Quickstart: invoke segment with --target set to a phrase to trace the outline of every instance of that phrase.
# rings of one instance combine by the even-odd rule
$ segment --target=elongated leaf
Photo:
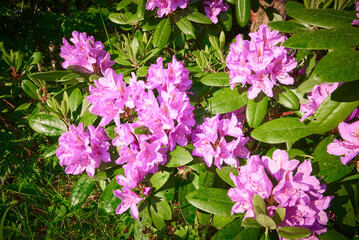
[[[253,100],[252,99],[248,100],[246,110],[246,116],[248,124],[250,127],[255,128],[259,126],[263,121],[265,117],[267,111],[268,103],[268,97],[266,96],[258,102],[256,102]]]
[[[188,150],[179,146],[177,146],[175,150],[169,153],[168,160],[166,166],[169,167],[177,167],[186,165],[186,164],[191,162],[193,159],[192,155],[190,154]]]
[[[282,237],[288,239],[301,239],[307,237],[311,234],[311,231],[309,229],[302,227],[292,227],[286,226],[278,229],[278,234]]]
[[[238,88],[235,88],[232,90],[228,87],[222,89],[217,91],[213,94],[213,98],[209,100],[209,109],[213,114],[217,114],[217,113],[221,114],[231,112],[236,110],[244,106],[247,102],[247,92],[244,92],[241,94],[238,93]]]
[[[116,180],[116,178],[113,178],[110,183],[107,186],[101,195],[101,196],[98,202],[98,214],[101,216],[112,215],[114,214],[117,207],[121,202],[120,198],[114,196],[113,191],[119,189],[120,187]]]
[[[233,221],[234,219],[233,217],[229,216],[214,215],[212,219],[211,225],[215,227],[216,228],[221,228]]]
[[[257,194],[255,194],[253,198],[253,208],[257,216],[258,215],[260,214],[267,215],[267,210],[266,205],[262,197],[261,197]]]
[[[334,138],[333,136],[329,136],[320,142],[314,150],[312,164],[319,164],[319,171],[317,174],[318,178],[324,176],[324,179],[328,184],[332,182],[336,181],[345,176],[353,170],[353,166],[349,166],[341,164],[339,156],[332,155],[327,152],[327,146],[332,143]]]
[[[134,239],[143,240],[149,240],[150,238],[150,234],[142,231],[152,225],[152,220],[150,214],[150,210],[148,206],[147,202],[142,202],[142,203],[139,208],[139,210],[142,209],[142,211],[139,211],[139,220],[134,222]]]
[[[352,49],[347,49],[343,50],[339,50],[329,53],[321,59],[318,63],[316,67],[308,80],[309,81],[331,82],[344,82],[351,81],[359,79],[359,71],[357,71],[359,68],[359,52],[357,52]]]
[[[157,26],[152,41],[154,47],[158,47],[160,49],[165,48],[163,47],[167,44],[171,34],[172,24],[170,18],[166,18],[162,20],[161,21]]]
[[[77,88],[78,89],[73,90],[69,97],[69,108],[71,112],[76,112],[81,104],[83,100],[82,95],[82,94],[81,90]]]
[[[208,188],[212,187],[215,181],[215,172],[206,170],[205,171],[201,171],[199,174],[198,183],[199,188]]]
[[[63,71],[59,71],[43,72],[32,74],[30,77],[41,80],[48,81],[53,81],[60,80],[65,76],[71,74],[71,73],[65,70]]]
[[[261,226],[271,229],[276,229],[276,225],[274,221],[269,216],[262,214],[256,214],[256,220]]]
[[[128,19],[127,18],[124,14],[120,13],[111,13],[109,16],[110,21],[112,21],[114,23],[122,25],[127,24]]]
[[[297,110],[298,110],[300,106],[298,97],[289,89],[286,87],[282,86],[282,88],[284,91],[280,93],[279,94],[278,102],[282,105],[290,109]]]
[[[355,17],[355,12],[330,9],[315,9],[300,8],[287,11],[288,15],[304,23],[324,28],[330,28],[349,27],[353,21]]]
[[[235,5],[236,3],[236,18],[238,23],[241,27],[245,27],[247,24],[249,20],[251,7],[251,1],[249,0],[236,0]]]
[[[188,20],[192,21],[193,22],[204,24],[212,24],[212,21],[206,16],[200,13],[195,11],[195,12],[192,13],[186,16]]]
[[[176,19],[175,22],[178,27],[183,33],[187,35],[191,35],[195,40],[196,38],[194,28],[190,21],[186,18],[178,18],[180,19]]]
[[[152,204],[150,208],[151,218],[152,220],[157,229],[159,229],[159,230],[166,226],[166,224],[164,220],[160,215],[153,207]]]
[[[196,190],[192,182],[188,181],[182,181],[182,182],[178,190],[178,198],[181,212],[182,216],[189,225],[193,224],[195,220],[197,213],[197,208],[192,205],[187,201],[186,196],[189,193]]]
[[[241,227],[242,218],[237,218],[232,222],[223,227],[224,228],[216,232],[216,234],[210,239],[213,240],[218,240],[229,239],[227,240],[235,239],[236,236],[245,229],[242,225]]]
[[[35,99],[39,99],[39,97],[36,90],[39,88],[31,81],[29,80],[23,80],[21,83],[21,85],[26,94]]]
[[[29,67],[30,67],[31,70],[31,67],[35,65],[41,60],[42,56],[41,52],[35,52],[30,58],[26,64],[25,64],[24,68]]]
[[[274,221],[277,225],[281,223],[285,218],[286,214],[286,209],[282,207],[278,207],[276,211],[273,215],[273,219]]]
[[[355,99],[349,99],[353,97],[357,98],[357,94],[359,90],[359,80],[354,82],[349,82],[342,85],[337,89],[328,97],[327,97],[319,107],[313,116],[311,121],[308,125],[308,128],[314,133],[320,134],[328,131],[332,129],[347,118],[359,104],[359,100]]]
[[[220,25],[223,29],[225,31],[230,31],[232,27],[233,21],[232,10],[230,5],[228,5],[228,10],[225,12],[221,12],[218,16],[218,20]]]
[[[74,186],[71,193],[70,198],[70,206],[72,210],[75,210],[81,207],[84,202],[86,201],[88,197],[91,193],[94,186],[94,182],[87,174],[83,174],[78,180]]]
[[[300,122],[299,118],[279,118],[281,119],[276,119],[265,123],[258,127],[254,129],[251,135],[254,138],[259,141],[262,141],[268,143],[279,143],[291,141],[295,141],[309,135],[313,132],[302,122]]]
[[[230,86],[229,81],[229,76],[227,73],[223,72],[219,72],[217,73],[212,73],[208,74],[203,77],[202,77],[200,81],[204,84],[208,86],[220,86],[218,87]]]
[[[227,195],[227,190],[223,189],[215,188],[202,188],[195,191],[190,192],[186,197],[189,202],[196,207],[204,211],[214,214],[227,216],[231,216],[231,210],[234,204],[231,200]]]
[[[262,226],[255,220],[256,219],[252,217],[248,217],[244,219],[242,223],[242,226],[257,228],[261,228]]]
[[[170,220],[172,217],[172,212],[171,208],[167,202],[165,201],[159,201],[161,202],[157,202],[154,208],[154,209],[159,215],[160,216],[165,220]]]
[[[16,192],[20,194],[29,195],[39,197],[45,197],[41,192],[39,187],[36,185],[32,183],[30,183],[24,180],[21,180],[21,181],[14,183],[6,187],[6,189],[12,191]]]
[[[235,240],[244,240],[255,239],[259,239],[260,233],[260,229],[258,228],[252,228],[250,227],[245,229],[241,232],[235,237]]]
[[[216,168],[216,171],[219,176],[226,182],[233,187],[235,187],[235,185],[230,177],[230,173],[234,174],[236,177],[238,174],[238,170],[235,168],[227,166],[225,166],[220,169]]]
[[[349,28],[325,29],[314,31],[308,31],[296,34],[285,41],[283,44],[284,47],[302,49],[314,49],[323,50],[330,49],[347,48],[351,48],[359,45],[359,29],[351,27]]]
[[[170,176],[170,173],[166,171],[161,171],[156,173],[151,177],[150,181],[152,185],[153,191],[158,190],[166,183]]]
[[[348,238],[338,232],[333,229],[329,229],[328,231],[318,236],[319,239],[322,240],[349,240]]]
[[[65,123],[55,116],[44,114],[33,115],[29,120],[29,124],[32,129],[37,132],[43,134],[47,136],[60,136],[63,132],[67,131],[67,127]]]
[[[300,28],[305,29],[307,28],[303,25],[295,21],[290,20],[288,21],[278,21],[272,22],[268,24],[269,27],[275,30],[277,30],[281,32],[289,33],[293,33],[295,29]]]

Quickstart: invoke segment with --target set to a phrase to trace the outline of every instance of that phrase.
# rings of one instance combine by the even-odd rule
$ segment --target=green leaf
[[[207,170],[199,172],[199,176],[198,183],[199,188],[208,188],[213,186],[215,181],[215,172],[211,171]]]
[[[226,87],[215,92],[213,95],[212,99],[209,100],[209,110],[214,114],[218,114],[216,113],[222,114],[234,111],[246,105],[248,99],[247,98],[247,92],[242,92],[244,93],[240,94],[239,95],[238,88],[234,88],[232,91],[229,87]]]
[[[165,227],[166,225],[165,221],[164,221],[163,217],[160,216],[158,212],[154,209],[152,205],[151,206],[150,208],[151,218],[156,228],[159,230]]]
[[[31,77],[40,80],[49,81],[53,81],[60,80],[65,76],[70,74],[72,74],[65,70],[63,71],[58,71],[44,72],[36,73],[29,76]]]
[[[269,101],[267,96],[265,96],[258,102],[254,101],[256,100],[250,99],[248,100],[246,110],[246,116],[248,124],[250,127],[255,128],[259,126],[263,121],[266,115],[268,104]]]
[[[132,0],[120,0],[122,1],[118,3],[116,9],[117,11],[122,9],[129,5],[131,2],[132,4]]]
[[[13,191],[21,194],[34,196],[39,197],[45,197],[44,194],[41,193],[41,190],[36,184],[30,183],[25,180],[19,180],[21,181],[12,184],[6,187],[7,190]]]
[[[267,215],[267,210],[266,205],[262,197],[261,197],[257,194],[255,194],[253,198],[253,207],[254,211],[256,214],[257,215],[261,214],[266,215]]]
[[[156,173],[151,177],[150,181],[154,190],[154,191],[158,190],[166,183],[170,176],[170,173],[166,171],[160,171]]]
[[[345,120],[354,110],[359,104],[359,100],[350,99],[354,97],[357,98],[357,94],[359,90],[359,81],[355,81],[346,83],[340,86],[329,96],[324,100],[315,113],[312,117],[311,122],[307,125],[311,132],[320,134],[324,133],[336,127],[341,122]]]
[[[245,229],[242,225],[241,227],[242,218],[238,218],[233,221],[229,223],[221,229],[217,231],[215,235],[210,239],[213,240],[220,240],[227,239],[225,240],[235,239],[237,235]]]
[[[21,87],[22,87],[26,94],[35,99],[39,99],[39,97],[37,91],[38,88],[32,81],[28,80],[23,80],[21,83]]]
[[[222,11],[218,16],[218,21],[220,25],[223,29],[225,31],[230,31],[232,27],[233,21],[232,10],[230,4],[228,7],[228,10],[225,12]]]
[[[291,141],[293,142],[311,134],[313,132],[302,122],[300,122],[299,118],[279,118],[265,123],[258,127],[253,130],[251,136],[257,140],[268,143],[281,143]]]
[[[297,96],[289,89],[286,87],[282,86],[283,92],[279,93],[279,95],[278,102],[285,107],[290,108],[288,109],[298,110],[300,107],[299,100]]]
[[[293,33],[295,29],[300,28],[305,29],[307,28],[303,25],[295,21],[291,20],[287,21],[278,21],[272,22],[268,24],[269,27],[275,30],[277,30],[281,32],[289,33]]]
[[[73,210],[79,209],[87,199],[88,197],[91,193],[94,186],[94,182],[87,174],[83,174],[78,180],[75,184],[72,190],[70,197],[70,208]]]
[[[312,81],[329,82],[327,83],[336,82],[344,82],[353,81],[359,79],[359,71],[356,70],[359,69],[359,52],[357,52],[352,49],[345,49],[341,50],[334,51],[329,53],[321,59],[318,63],[316,67],[308,80],[308,81]]]
[[[182,216],[189,225],[193,224],[196,218],[197,214],[197,208],[196,208],[187,201],[186,196],[189,193],[196,190],[192,182],[188,181],[182,181],[180,186],[178,190],[178,199],[181,212]]]
[[[323,28],[330,28],[349,27],[355,18],[355,12],[351,11],[343,11],[331,9],[315,9],[300,8],[287,11],[288,15],[303,23],[312,25],[317,26]]]
[[[182,147],[178,146],[177,145],[176,149],[168,154],[168,160],[166,164],[166,167],[177,167],[186,165],[186,164],[191,162],[193,159],[193,158],[190,152],[186,149]]]
[[[333,229],[329,229],[328,231],[318,236],[319,239],[322,240],[349,240],[348,238],[338,232]]]
[[[175,22],[178,28],[186,35],[191,35],[195,40],[196,38],[194,28],[190,21],[187,18],[183,17],[177,17],[179,18],[175,19]]]
[[[114,214],[117,207],[121,202],[121,198],[120,200],[119,198],[114,196],[113,191],[119,189],[120,187],[116,180],[115,176],[107,186],[101,195],[101,196],[98,202],[98,215],[101,216],[113,215]]]
[[[157,25],[152,41],[154,47],[158,47],[160,49],[164,48],[164,47],[168,42],[170,38],[172,27],[172,22],[169,17],[164,19]]]
[[[285,219],[286,213],[286,209],[282,207],[278,207],[276,211],[273,216],[273,219],[274,221],[277,225],[281,223]]]
[[[220,72],[216,73],[211,73],[207,74],[199,80],[205,85],[210,86],[220,86],[218,87],[230,86],[229,81],[229,76],[227,73],[223,72]]]
[[[154,194],[155,197],[162,199],[165,201],[169,202],[173,200],[176,191],[175,186],[175,182],[173,176],[172,178],[170,177],[166,183],[159,189],[157,189],[157,190]]]
[[[227,216],[231,216],[231,210],[234,204],[231,200],[227,195],[227,190],[223,189],[215,188],[202,188],[195,191],[190,192],[186,197],[189,202],[196,207],[204,211],[214,214]]]
[[[79,111],[82,109],[79,109],[80,105],[82,104],[83,98],[81,90],[77,88],[78,89],[73,90],[69,97],[69,108],[73,116],[74,114],[74,113],[78,112],[77,116],[78,115],[81,113],[77,111]]]
[[[332,155],[327,152],[327,146],[332,143],[334,138],[333,136],[329,136],[320,142],[315,149],[313,155],[312,166],[318,164],[319,168],[319,172],[316,175],[320,177],[324,176],[324,179],[328,184],[332,182],[336,181],[350,173],[353,169],[353,166],[349,166],[341,164],[339,156]]]
[[[26,64],[25,64],[24,68],[29,67],[31,70],[31,67],[35,65],[41,60],[42,56],[41,52],[35,52],[30,58]]]
[[[252,228],[250,227],[245,229],[237,235],[234,239],[237,240],[245,240],[254,239],[258,239],[260,235],[260,229],[258,228]]]
[[[276,229],[276,224],[273,220],[273,219],[266,215],[262,214],[256,214],[256,220],[261,226],[271,229]]]
[[[249,227],[257,228],[261,228],[262,226],[255,220],[256,219],[252,217],[248,217],[244,219],[242,223],[242,226]]]
[[[236,177],[238,174],[238,170],[235,168],[227,166],[225,166],[221,168],[223,169],[216,168],[216,171],[219,177],[220,177],[227,183],[233,187],[235,187],[235,185],[230,177],[230,173],[234,174]]]
[[[152,227],[152,219],[151,219],[149,207],[148,208],[147,202],[144,202],[140,205],[139,210],[139,220],[134,222],[134,239],[143,240],[148,240],[150,239],[148,235],[143,232],[143,230],[149,228],[151,225]],[[142,211],[140,210],[141,208],[142,210]]]
[[[118,24],[123,25],[127,24],[128,19],[127,18],[124,14],[120,13],[111,13],[109,16],[110,21],[112,21],[114,23]]]
[[[248,22],[250,17],[251,5],[251,1],[249,0],[236,0],[236,18],[239,25],[239,26],[244,27],[246,26]]]
[[[359,29],[353,27],[347,28],[324,29],[313,31],[309,31],[303,32],[296,34],[285,41],[282,46],[290,48],[305,49],[312,49],[323,50],[330,49],[347,48],[351,48],[359,45]]]
[[[86,68],[82,66],[78,65],[70,65],[67,67],[67,71],[69,72],[79,74],[77,75],[88,77],[93,74],[93,73]]]
[[[234,220],[235,219],[231,216],[226,216],[214,215],[212,219],[211,225],[216,228],[221,228],[225,226]]]
[[[206,16],[196,11],[186,16],[188,20],[192,21],[193,22],[204,24],[212,24],[212,21]]]
[[[93,114],[89,112],[85,112],[84,114],[79,121],[80,123],[81,121],[84,125],[86,127],[93,124],[98,117],[98,116]]]
[[[33,115],[29,120],[29,124],[32,129],[37,132],[47,136],[60,136],[63,132],[67,131],[67,127],[65,123],[55,116],[44,114]]]
[[[136,127],[134,130],[134,134],[137,135],[151,135],[152,133],[149,128],[148,128],[145,126],[138,126],[140,127]]]
[[[311,233],[312,232],[308,229],[303,227],[294,227],[286,226],[278,229],[278,234],[282,237],[288,239],[300,239],[308,237]]]

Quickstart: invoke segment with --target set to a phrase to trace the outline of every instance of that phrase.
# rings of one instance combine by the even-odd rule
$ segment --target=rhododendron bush
[[[68,211],[79,209],[94,189],[94,182],[98,182],[102,192],[98,202],[98,212],[103,215],[122,214],[129,211],[135,221],[134,238],[146,239],[157,230],[163,229],[174,218],[184,220],[180,225],[209,224],[217,229],[212,239],[352,239],[359,233],[356,215],[359,211],[357,161],[359,150],[359,121],[358,116],[359,94],[359,30],[356,17],[359,3],[344,1],[322,1],[286,2],[287,22],[278,14],[274,21],[254,27],[257,8],[247,0],[231,1],[214,0],[208,1],[123,1],[118,4],[117,12],[110,14],[109,19],[117,25],[120,33],[109,33],[107,39],[96,39],[89,33],[81,33],[74,30],[71,36],[64,36],[60,54],[64,70],[31,74],[23,87],[29,95],[40,100],[28,123],[36,132],[59,138],[52,148],[66,174],[81,175],[72,191]],[[63,87],[51,93],[45,92],[46,83]],[[315,7],[311,2],[319,2]]]

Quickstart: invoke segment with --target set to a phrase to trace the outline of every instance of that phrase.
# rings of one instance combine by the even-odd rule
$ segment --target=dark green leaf
[[[134,134],[139,135],[151,135],[152,133],[149,128],[148,128],[145,126],[138,126],[140,127],[136,127],[134,130]]]
[[[244,93],[240,94],[239,95],[238,88],[234,88],[232,91],[229,87],[226,87],[215,92],[213,95],[212,99],[209,100],[209,110],[214,114],[218,114],[216,113],[222,114],[234,111],[244,106],[247,102],[247,92],[242,92]]]
[[[248,217],[244,219],[242,223],[242,226],[249,227],[257,228],[261,228],[262,226],[255,220],[256,219],[252,217]]]
[[[198,218],[199,222],[204,226],[208,226],[211,220],[212,214],[201,211],[199,211]]]
[[[259,126],[263,121],[265,117],[267,110],[268,105],[268,101],[269,101],[267,96],[265,96],[258,102],[254,101],[256,100],[250,99],[248,100],[246,110],[246,116],[248,124],[250,127],[255,128]]]
[[[21,181],[14,183],[6,187],[7,190],[13,191],[21,194],[34,196],[39,197],[45,197],[41,192],[39,187],[36,185],[32,183],[30,183],[24,180],[21,180]]]
[[[281,32],[289,33],[293,33],[294,29],[298,28],[302,28],[305,29],[307,28],[303,25],[295,21],[291,20],[287,21],[280,21],[272,22],[268,24],[269,27],[275,30],[277,30]]]
[[[276,224],[273,220],[273,219],[266,215],[262,214],[256,214],[256,220],[261,226],[271,229],[276,229]]]
[[[150,211],[148,205],[147,207],[147,202],[143,202],[140,206],[139,209],[139,220],[134,222],[134,239],[139,240],[149,240],[149,234],[144,234],[147,233],[142,231],[146,229],[146,228],[150,228],[151,225],[152,227],[152,220],[149,211]],[[141,207],[142,209],[142,211],[140,211]],[[145,207],[142,206],[145,205]]]
[[[230,31],[232,27],[233,22],[232,11],[231,6],[228,6],[228,10],[225,12],[221,12],[218,16],[218,20],[221,27],[222,27],[224,31]]]
[[[223,189],[213,188],[202,188],[195,191],[190,192],[186,197],[189,202],[196,207],[204,211],[214,214],[227,216],[231,216],[231,210],[234,204],[231,200],[227,195],[227,190]]]
[[[198,184],[200,188],[208,188],[213,186],[215,179],[215,172],[206,170],[199,173],[199,175]]]
[[[212,21],[206,16],[200,13],[195,11],[190,14],[186,16],[188,20],[192,21],[193,22],[204,24],[212,24]]]
[[[178,190],[178,198],[181,212],[182,216],[189,225],[193,224],[197,215],[197,209],[187,201],[186,196],[189,193],[196,190],[192,182],[186,181],[182,181],[182,182]]]
[[[195,40],[196,38],[194,28],[190,21],[187,18],[183,17],[184,18],[177,17],[179,18],[175,20],[175,22],[179,29],[186,35],[191,35]]]
[[[300,239],[308,237],[311,233],[312,232],[308,229],[303,227],[294,227],[286,226],[278,229],[278,234],[282,237],[288,239]]]
[[[175,186],[175,182],[173,176],[172,178],[170,177],[166,183],[159,189],[155,192],[154,196],[168,202],[173,200],[175,192],[176,192]]]
[[[168,42],[170,38],[172,27],[172,21],[169,19],[171,18],[166,18],[162,20],[161,21],[157,26],[152,41],[154,47],[158,47],[160,49],[164,48],[164,47]]]
[[[41,80],[48,81],[53,81],[60,80],[65,76],[70,74],[72,74],[65,70],[63,71],[59,71],[43,72],[32,74],[30,77]]]
[[[120,13],[112,13],[109,15],[109,19],[113,22],[117,24],[118,24],[122,25],[127,24],[128,19],[127,18],[124,14]]]
[[[152,185],[153,191],[159,190],[162,186],[166,183],[170,176],[170,173],[166,171],[160,171],[156,173],[151,177],[150,181]]]
[[[217,231],[215,235],[210,239],[213,240],[222,240],[224,239],[229,240],[236,239],[236,236],[245,229],[245,228],[241,226],[242,218],[237,218],[239,219],[236,219],[225,226],[221,230]]]
[[[116,9],[117,11],[122,9],[129,5],[131,2],[132,4],[132,0],[120,0],[122,1],[118,3]]]
[[[238,23],[241,27],[245,27],[249,21],[251,8],[251,1],[249,0],[236,0],[236,18]]]
[[[282,207],[278,207],[276,211],[273,216],[273,219],[274,221],[277,225],[281,223],[285,218],[286,213],[286,209]]]
[[[31,67],[35,65],[41,60],[42,56],[41,52],[35,52],[28,61],[25,65],[24,67],[27,68],[25,67],[30,67],[31,70]]]
[[[94,186],[94,182],[85,172],[78,180],[75,184],[72,190],[70,197],[70,206],[72,210],[74,210],[79,209],[86,200],[91,193]]]
[[[46,149],[42,155],[43,158],[45,159],[52,156],[56,154],[57,146],[56,142],[55,144],[52,145]]]
[[[192,161],[193,159],[192,155],[188,152],[188,150],[179,146],[177,146],[175,150],[169,153],[168,158],[168,160],[166,164],[167,167],[176,167],[183,166]]]
[[[260,229],[258,228],[254,228],[248,227],[250,228],[246,228],[241,232],[233,239],[238,240],[245,240],[254,239],[258,239],[260,235]]]
[[[325,29],[313,31],[309,31],[303,32],[296,34],[285,41],[282,46],[290,48],[305,49],[314,49],[323,50],[330,49],[347,48],[351,48],[359,45],[359,28],[350,27],[348,28]]]
[[[101,216],[112,215],[114,214],[117,207],[121,202],[120,198],[114,196],[113,191],[119,189],[120,187],[116,180],[115,176],[107,186],[101,195],[101,196],[98,202],[98,214]]]
[[[93,124],[98,117],[98,116],[93,114],[89,112],[85,112],[85,114],[83,115],[79,121],[80,122],[82,122],[86,127]]]
[[[39,97],[37,93],[37,90],[38,88],[32,81],[28,80],[23,80],[21,84],[22,87],[26,94],[35,99],[39,99]]]
[[[60,136],[63,132],[67,131],[67,127],[65,123],[55,116],[44,114],[33,115],[29,120],[29,124],[32,129],[37,132],[47,136]]]
[[[348,238],[338,232],[333,229],[329,229],[328,231],[318,236],[319,239],[322,240],[349,240]]]
[[[304,123],[300,122],[299,118],[279,118],[265,123],[258,127],[253,130],[251,136],[257,140],[262,141],[268,143],[280,143],[299,140],[299,139],[309,135],[312,133]]]
[[[216,168],[216,171],[218,175],[219,176],[226,182],[233,187],[235,187],[235,185],[230,177],[230,173],[234,174],[236,177],[238,174],[238,170],[235,168],[227,166],[225,166],[221,168],[223,169]]]
[[[219,72],[217,73],[212,73],[208,74],[203,77],[202,77],[200,81],[204,84],[208,86],[220,86],[218,87],[230,86],[229,81],[229,76],[227,73],[223,72]]]
[[[70,71],[68,72],[79,74],[79,75],[88,77],[93,74],[93,73],[86,68],[82,66],[76,65],[71,65],[67,67],[67,71]]]

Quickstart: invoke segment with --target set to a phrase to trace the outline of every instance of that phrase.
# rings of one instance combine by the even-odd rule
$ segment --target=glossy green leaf
[[[164,200],[165,201],[169,202],[173,200],[176,191],[175,186],[175,182],[173,177],[170,177],[164,185],[154,193],[154,197],[155,195],[156,197]]]
[[[120,187],[116,180],[115,176],[107,186],[101,195],[101,196],[98,202],[98,214],[101,216],[111,215],[115,214],[115,211],[117,207],[121,202],[120,198],[114,196],[113,191],[119,189]]]
[[[189,225],[193,224],[196,218],[197,214],[197,208],[192,205],[187,201],[186,196],[189,193],[196,190],[192,182],[188,181],[182,181],[180,187],[179,185],[178,194],[178,199],[182,216]]]
[[[230,173],[231,173],[236,176],[238,176],[238,170],[235,168],[227,166],[225,166],[221,168],[223,169],[216,168],[216,172],[222,179],[223,180],[227,183],[233,187],[235,187],[235,185],[230,177]]]
[[[343,50],[339,50],[331,52],[324,56],[318,63],[316,67],[308,80],[308,81],[312,81],[329,82],[327,83],[336,82],[344,82],[351,81],[359,79],[359,52],[357,52],[352,49],[347,49]]]
[[[348,238],[338,232],[333,229],[328,229],[328,231],[318,236],[319,240],[349,240]]]
[[[349,27],[353,21],[355,17],[355,12],[330,9],[316,9],[298,8],[291,10],[287,11],[288,15],[296,19],[301,22],[323,28],[330,28]]]
[[[263,121],[266,115],[268,105],[268,101],[269,101],[267,96],[265,96],[258,102],[254,101],[256,100],[250,99],[248,100],[246,108],[246,116],[248,124],[250,127],[255,128],[259,126]]]
[[[74,210],[79,209],[86,200],[91,193],[94,186],[94,181],[85,173],[77,181],[72,189],[70,197],[70,206],[72,210]]]
[[[126,7],[127,6],[132,3],[132,0],[121,0],[117,5],[116,9],[117,11],[122,9]]]
[[[308,229],[303,227],[294,227],[286,226],[278,229],[278,234],[282,237],[288,239],[300,239],[308,237],[311,233],[312,232]]]
[[[166,171],[160,171],[156,173],[151,177],[150,181],[152,185],[153,191],[159,190],[162,186],[166,183],[170,176],[170,173]]]
[[[39,99],[39,97],[37,93],[37,90],[38,88],[32,81],[28,80],[24,80],[21,82],[21,86],[23,90],[24,90],[26,94],[30,96],[30,97],[35,99]]]
[[[168,160],[166,164],[167,167],[176,167],[183,166],[192,161],[193,159],[193,158],[189,151],[183,147],[177,146],[176,149],[168,154]]]
[[[239,26],[244,27],[246,26],[248,22],[250,17],[251,5],[251,1],[249,0],[236,0],[235,5],[236,3],[236,18],[239,25]]]
[[[245,229],[242,225],[241,227],[242,218],[238,218],[236,219],[225,226],[221,229],[217,231],[215,235],[210,239],[213,240],[224,240],[222,239],[230,240],[235,239],[236,236]]]
[[[231,200],[227,195],[227,189],[211,188],[202,188],[197,190],[190,192],[186,197],[189,202],[196,207],[204,211],[214,214],[227,216],[231,216],[231,210],[234,204]]]
[[[185,35],[189,35],[196,39],[194,28],[190,21],[186,18],[184,17],[182,18],[178,17],[175,21],[175,22],[177,26]]]
[[[98,117],[98,116],[89,112],[85,112],[84,114],[79,121],[80,122],[82,122],[86,127],[93,124]]]
[[[273,214],[273,218],[272,218],[277,225],[281,223],[285,219],[286,213],[286,209],[282,207],[279,207],[275,210],[277,211]]]
[[[123,13],[111,13],[109,16],[110,21],[112,21],[114,23],[122,25],[127,24],[128,19],[127,18]]]
[[[359,45],[359,28],[349,27],[347,28],[324,29],[313,31],[309,31],[303,32],[296,34],[285,41],[282,46],[290,48],[305,49],[311,49],[324,50],[329,49],[348,48],[352,48]]]
[[[242,223],[242,226],[256,228],[261,228],[262,226],[257,222],[255,218],[251,217],[248,217],[244,219]]]
[[[63,71],[57,71],[43,72],[32,74],[30,77],[40,80],[49,81],[53,81],[60,80],[65,76],[70,74],[72,74],[65,70]]]
[[[231,216],[228,216],[214,215],[212,219],[211,225],[216,228],[221,228],[225,226],[234,220],[235,219]]]
[[[80,110],[79,108],[82,103],[83,99],[82,93],[80,89],[76,88],[78,89],[73,90],[69,97],[69,108],[72,113],[76,112]]]
[[[169,19],[171,18],[166,18],[162,20],[161,21],[157,26],[152,40],[152,42],[154,47],[158,47],[160,49],[164,48],[164,47],[168,42],[170,38],[172,27],[172,21]]]
[[[267,215],[267,210],[266,205],[262,197],[261,197],[257,194],[255,194],[253,198],[253,209],[257,216],[258,215],[260,214]]]
[[[152,133],[150,129],[145,126],[138,126],[140,127],[136,127],[134,130],[134,134],[139,135],[151,135]]]
[[[337,88],[331,95],[324,100],[315,113],[312,117],[311,122],[307,125],[309,130],[315,133],[319,134],[324,133],[336,127],[341,122],[345,120],[354,110],[359,104],[357,94],[359,90],[359,81],[345,83]],[[357,99],[350,99],[353,97],[357,98]]]
[[[300,122],[299,118],[278,118],[280,119],[275,119],[265,123],[258,127],[253,130],[251,136],[257,140],[262,141],[268,143],[281,143],[291,141],[293,142],[311,134],[313,132],[302,122]]]
[[[160,216],[165,220],[171,220],[172,218],[172,212],[171,208],[167,202],[165,201],[159,201],[161,202],[156,202],[155,206],[153,208],[159,215]]]
[[[28,181],[24,180],[21,180],[17,182],[7,186],[6,189],[12,191],[16,192],[20,194],[33,196],[40,197],[45,197],[41,190],[36,184],[30,183]]]
[[[67,131],[67,125],[62,121],[58,118],[54,116],[46,114],[40,114],[32,116],[29,120],[29,124],[32,129],[37,132],[47,136],[60,136],[63,132]]]
[[[68,72],[79,74],[79,75],[87,77],[93,74],[94,73],[90,71],[85,67],[77,65],[70,65],[67,67],[67,71],[70,71]]]
[[[353,166],[349,166],[341,164],[339,156],[332,155],[327,152],[327,146],[334,141],[334,136],[329,136],[320,142],[314,150],[312,163],[314,166],[318,164],[319,168],[319,172],[317,174],[318,178],[324,176],[324,179],[328,184],[332,182],[336,181],[345,176],[353,170]]]
[[[207,74],[199,80],[202,82],[202,83],[208,86],[220,86],[218,87],[230,86],[229,81],[229,77],[228,73],[223,72],[220,72],[216,73],[211,73]]]
[[[215,181],[216,173],[212,171],[208,171],[207,169],[204,171],[199,172],[199,176],[198,183],[199,188],[207,188],[212,187]]]
[[[276,229],[276,225],[272,218],[269,217],[269,216],[262,214],[256,214],[256,221],[262,226],[266,228],[272,229]]]
[[[218,16],[218,22],[225,32],[226,31],[230,31],[232,27],[233,21],[232,10],[230,5],[228,5],[228,10],[224,12],[222,11]]]
[[[188,20],[192,21],[193,22],[204,24],[212,24],[212,22],[207,16],[200,13],[196,11],[186,16]]]
[[[234,111],[244,106],[247,102],[247,92],[240,93],[238,92],[238,88],[234,88],[232,91],[229,87],[226,87],[215,92],[213,95],[212,99],[209,100],[209,104],[208,109],[214,114],[218,114],[216,113],[222,114]]]
[[[281,32],[289,33],[293,33],[295,29],[300,28],[305,29],[307,28],[303,25],[295,21],[291,20],[287,21],[278,21],[272,22],[268,24],[269,27],[275,30],[277,30]]]
[[[254,228],[248,227],[250,228],[246,228],[241,232],[233,239],[238,240],[244,240],[255,239],[259,239],[260,233],[260,229],[258,228]]]
[[[42,56],[41,52],[35,52],[30,58],[26,64],[25,64],[24,68],[29,67],[30,67],[31,70],[31,67],[35,65],[41,60]]]
[[[288,109],[298,110],[300,107],[299,100],[297,96],[289,89],[286,87],[282,86],[283,92],[279,93],[278,98],[278,102],[285,107],[290,108]]]
[[[151,217],[152,220],[156,228],[160,230],[161,229],[165,227],[166,225],[165,221],[164,221],[163,217],[161,217],[159,213],[155,210],[153,206],[151,205],[150,209]]]

